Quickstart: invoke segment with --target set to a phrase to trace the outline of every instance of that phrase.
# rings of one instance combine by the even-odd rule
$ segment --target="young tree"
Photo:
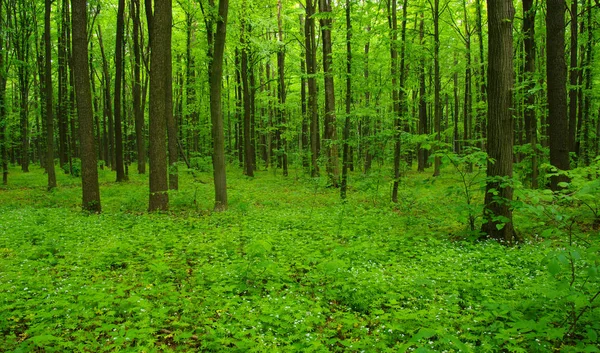
[[[311,157],[311,176],[315,177],[319,176],[318,156],[320,148],[319,128],[318,119],[318,110],[317,83],[315,78],[317,65],[316,62],[316,43],[315,22],[314,15],[316,10],[314,0],[306,0],[305,35],[306,65],[308,92],[308,108],[310,120],[310,135]]]
[[[512,243],[517,240],[512,221],[512,214],[511,203],[513,195],[513,190],[509,183],[513,173],[513,121],[511,109],[512,91],[514,81],[513,56],[513,22],[515,11],[511,0],[488,0],[488,28],[489,32],[488,43],[489,56],[488,61],[488,123],[487,127],[488,141],[488,152],[491,159],[488,163],[486,189],[484,204],[484,222],[481,230],[492,238],[503,242]]]
[[[5,58],[6,53],[5,40],[0,37],[0,162],[2,170],[3,185],[8,184],[8,159],[6,135],[7,116],[6,103],[7,72]],[[4,33],[4,27],[3,12],[5,5],[4,0],[0,0],[0,33]],[[48,3],[49,0],[45,1]]]
[[[131,0],[131,16],[133,20],[133,35],[134,65],[133,69],[134,73],[133,92],[133,105],[135,126],[136,138],[138,173],[141,174],[145,174],[146,168],[146,152],[144,134],[144,112],[142,111],[141,92],[141,45],[140,32],[142,29],[140,18],[140,0]]]
[[[283,41],[283,13],[282,15],[283,0],[278,0],[278,13],[277,17],[278,21],[278,33],[279,49],[277,53],[278,89],[278,99],[279,107],[278,111],[279,115],[279,122],[277,130],[279,144],[280,144],[279,148],[282,150],[281,163],[283,171],[283,176],[288,176],[288,171],[287,138],[285,135],[287,119],[286,118],[286,111],[285,107],[286,99],[285,70],[285,45]]]
[[[168,94],[169,84],[172,78],[168,74],[171,46],[172,0],[165,0],[155,1],[153,13],[151,1],[147,0],[146,5],[146,12],[150,19],[148,23],[150,35],[151,56],[150,61],[150,88],[149,153],[150,173],[149,184],[150,188],[149,211],[156,211],[167,210],[169,201],[168,192],[166,139],[167,115],[172,108],[169,104]]]
[[[100,213],[101,209],[99,186],[98,181],[97,160],[93,127],[93,115],[88,56],[87,23],[87,13],[86,0],[71,0],[73,13],[72,20],[72,47],[73,53],[72,62],[74,74],[75,91],[79,121],[79,127],[82,169],[81,167],[82,182],[83,202],[82,206],[84,210]]]
[[[54,133],[53,110],[53,97],[52,74],[52,54],[51,31],[51,4],[52,0],[45,0],[44,41],[45,57],[44,72],[45,84],[44,82],[45,96],[45,111],[46,133],[46,170],[48,178],[48,190],[51,190],[57,187],[54,160]]]
[[[564,18],[566,7],[565,0],[547,0],[547,7],[546,25],[547,37],[546,49],[547,67],[548,120],[549,128],[550,158],[550,163],[560,171],[565,171],[570,169],[568,138],[567,94],[566,90],[567,74],[565,59],[565,25]],[[565,175],[551,177],[551,189],[556,190],[560,189],[559,182],[569,181]]]

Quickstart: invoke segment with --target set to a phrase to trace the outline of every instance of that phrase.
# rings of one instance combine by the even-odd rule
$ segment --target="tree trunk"
[[[219,0],[218,19],[216,22],[216,33],[212,39],[212,30],[207,32],[209,39],[209,49],[211,53],[209,68],[210,99],[211,121],[212,119],[213,155],[214,179],[215,189],[215,211],[222,211],[226,210],[228,205],[227,198],[226,175],[226,161],[224,147],[223,116],[221,102],[221,92],[223,65],[224,52],[226,37],[226,30],[229,0]]]
[[[73,13],[72,20],[73,35],[72,40],[73,59],[72,63],[74,75],[75,90],[77,106],[77,111],[79,119],[79,127],[82,169],[81,167],[83,197],[82,208],[87,211],[99,213],[101,209],[99,186],[98,182],[97,159],[94,141],[93,117],[93,113],[88,56],[87,25],[87,15],[86,0],[72,0],[72,9]]]
[[[319,172],[318,159],[320,138],[319,137],[318,110],[317,85],[316,78],[316,44],[315,21],[313,17],[315,13],[315,0],[306,0],[305,36],[306,62],[308,78],[308,105],[310,120],[310,133],[311,155],[311,177],[319,177]]]
[[[166,102],[168,109],[164,112],[166,112],[167,135],[168,139],[167,145],[168,151],[168,168],[169,190],[178,190],[178,168],[177,164],[178,160],[178,142],[177,123],[173,111],[173,85],[172,52],[172,39],[170,34],[165,40],[167,41],[166,45],[168,48],[165,53],[167,56],[166,60],[167,66],[167,76],[170,80],[167,80],[167,102]]]
[[[170,86],[168,82],[173,78],[168,76],[170,63],[166,61],[171,59],[168,53],[170,52],[172,15],[171,0],[155,1],[154,8],[154,14],[146,1],[146,11],[150,19],[148,23],[151,49],[150,54],[150,108],[149,131],[149,160],[150,166],[149,185],[150,189],[149,206],[149,211],[163,211],[168,209],[169,198],[168,193],[167,162],[167,130],[167,115],[172,108],[169,104],[168,90]]]
[[[243,105],[244,109],[243,130],[244,152],[244,174],[250,177],[254,177],[254,167],[253,169],[254,162],[253,157],[254,159],[253,147],[251,137],[251,100],[248,73],[249,69],[248,64],[248,58],[249,44],[246,39],[246,36],[249,36],[248,30],[249,26],[244,22],[242,22],[242,30],[240,42],[242,47],[241,54],[241,74],[243,90]]]
[[[105,158],[107,165],[114,169],[115,165],[114,161],[115,157],[114,148],[115,144],[114,137],[115,137],[114,130],[111,89],[111,83],[110,79],[111,77],[108,66],[108,61],[104,50],[102,32],[100,26],[98,26],[97,31],[98,38],[102,59],[103,81],[104,95],[103,93],[104,101],[103,109],[108,131],[104,133],[107,137],[106,146],[106,154]]]
[[[346,85],[345,108],[345,120],[343,132],[343,156],[342,171],[340,192],[342,200],[346,198],[347,190],[348,172],[350,161],[350,147],[349,143],[351,106],[352,102],[352,62],[351,41],[352,35],[351,12],[351,4],[350,0],[346,0]]]
[[[278,111],[279,115],[279,121],[277,131],[279,135],[279,141],[280,145],[279,148],[281,155],[281,165],[284,177],[288,176],[288,163],[286,129],[286,110],[285,106],[286,102],[285,71],[285,46],[283,41],[282,4],[282,0],[278,0],[278,31],[279,49],[277,53],[278,81],[278,95],[279,107]]]
[[[418,131],[419,135],[424,135],[428,133],[428,125],[427,102],[426,92],[425,71],[425,67],[424,58],[419,61],[419,120]],[[427,151],[419,146],[418,151],[418,171],[422,173],[425,169],[427,164]],[[420,45],[424,47],[424,26],[423,13],[421,13],[421,18],[419,28]]]
[[[59,155],[59,167],[64,167],[69,161],[68,132],[68,90],[67,53],[67,28],[69,25],[66,19],[66,12],[68,12],[68,0],[62,0],[62,6],[59,19],[58,58],[58,119],[59,139],[58,143]]]
[[[333,71],[332,46],[331,30],[332,24],[331,14],[332,10],[331,5],[331,0],[319,0],[319,10],[323,15],[320,19],[320,24],[322,35],[323,66],[324,72],[325,109],[324,132],[324,142],[326,145],[327,171],[331,185],[337,188],[339,183],[338,149],[337,142],[336,117],[335,112],[335,95]]]
[[[538,173],[537,126],[537,120],[535,102],[535,93],[531,92],[535,85],[535,63],[536,59],[535,36],[535,17],[536,11],[533,5],[533,0],[523,0],[523,27],[524,37],[525,65],[526,95],[525,99],[524,120],[525,130],[527,143],[531,145],[532,150],[531,163],[531,188],[538,188]]]
[[[570,63],[569,78],[570,82],[569,93],[569,97],[568,138],[567,145],[570,152],[577,152],[575,148],[577,129],[577,121],[578,93],[579,89],[577,86],[580,73],[580,70],[578,66],[578,51],[579,47],[578,42],[578,1],[576,0],[571,1],[570,42]]]
[[[482,226],[482,231],[492,238],[511,245],[517,240],[512,221],[512,208],[513,188],[507,185],[513,173],[513,121],[511,109],[512,91],[514,80],[513,57],[513,40],[512,25],[515,11],[511,0],[488,0],[488,28],[489,32],[488,43],[489,56],[488,63],[488,124],[487,129],[489,157],[493,160],[488,163],[486,189],[484,205],[484,222]]]
[[[46,169],[48,177],[48,190],[51,190],[57,187],[54,160],[54,133],[53,110],[53,97],[52,74],[52,53],[51,32],[51,28],[50,24],[51,20],[51,4],[52,0],[45,0],[44,42],[45,56],[44,74],[45,78],[44,89],[45,87],[45,106],[46,138],[47,145],[46,148],[46,158],[47,164]]]
[[[123,56],[124,42],[123,38],[124,34],[124,0],[118,0],[117,22],[116,31],[115,58],[115,77],[114,100],[114,123],[115,143],[116,181],[121,182],[126,180],[123,161],[123,143],[121,109],[123,61]]]
[[[0,162],[2,170],[3,185],[8,185],[8,155],[7,148],[6,129],[7,121],[6,98],[7,70],[5,62],[5,56],[6,48],[4,47],[5,41],[0,39]],[[0,0],[0,19],[3,18],[3,11],[5,8],[4,0]],[[4,22],[0,20],[0,33],[4,33]],[[46,0],[47,12],[50,5],[50,0]],[[56,183],[54,180],[54,187]]]
[[[142,28],[140,18],[140,11],[141,9],[139,0],[131,0],[131,16],[133,20],[133,43],[134,59],[133,76],[134,80],[133,85],[133,104],[136,140],[138,171],[139,174],[145,174],[146,170],[146,152],[144,134],[144,112],[142,111],[141,92],[141,49],[140,31]]]
[[[440,18],[439,0],[434,0],[433,20],[434,24],[434,122],[436,134],[435,138],[438,145],[435,149],[437,150],[441,141],[441,121],[442,109],[440,96],[441,88],[440,66],[439,57],[440,40],[439,31],[439,16]],[[434,172],[433,176],[440,176],[441,159],[439,156],[435,156],[434,161]]]
[[[568,138],[564,135],[568,134],[567,99],[566,85],[567,81],[567,73],[565,59],[565,26],[564,17],[566,4],[564,0],[547,0],[547,15],[546,19],[547,41],[546,45],[547,65],[548,107],[549,140],[550,144],[550,163],[560,171],[565,171],[570,169]],[[551,177],[551,186],[552,190],[557,190],[561,188],[559,183],[570,180],[564,175],[559,175]]]

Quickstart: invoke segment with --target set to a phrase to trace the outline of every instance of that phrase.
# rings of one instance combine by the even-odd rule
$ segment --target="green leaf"
[[[561,271],[561,265],[555,260],[553,260],[547,265],[549,273],[553,276],[557,274]]]

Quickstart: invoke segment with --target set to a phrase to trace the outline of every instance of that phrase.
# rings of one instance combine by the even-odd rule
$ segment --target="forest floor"
[[[516,246],[503,246],[494,241],[475,240],[474,232],[465,232],[469,210],[479,218],[483,194],[477,183],[471,205],[466,204],[459,175],[447,168],[435,181],[428,173],[408,172],[401,185],[399,204],[389,203],[390,185],[387,170],[375,170],[368,176],[352,173],[348,201],[341,202],[338,189],[326,187],[324,179],[311,179],[294,170],[287,179],[272,171],[258,171],[255,178],[243,177],[240,169],[232,168],[228,176],[229,211],[212,213],[213,197],[212,174],[180,170],[180,190],[170,193],[170,212],[162,214],[148,214],[148,176],[135,173],[131,165],[129,182],[115,184],[113,172],[101,170],[102,215],[82,213],[80,180],[57,170],[59,188],[47,193],[44,172],[36,166],[26,175],[14,167],[10,170],[9,185],[0,187],[0,351],[15,352],[390,352],[599,352],[600,316],[598,293],[599,237],[593,222],[593,207],[588,211],[575,197],[583,186],[560,200],[549,192],[521,190],[516,191],[515,227],[526,241]]]

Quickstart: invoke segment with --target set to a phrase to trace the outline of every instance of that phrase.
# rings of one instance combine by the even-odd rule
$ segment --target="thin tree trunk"
[[[115,56],[115,77],[114,100],[114,123],[115,143],[116,181],[121,182],[126,180],[123,161],[123,141],[121,112],[122,84],[123,62],[123,56],[124,42],[123,38],[124,34],[124,0],[118,0],[117,23],[116,33]]]
[[[87,24],[87,15],[86,0],[72,0],[72,6],[73,14],[72,19],[73,39],[73,59],[72,64],[73,68],[78,118],[79,116],[79,134],[80,134],[82,189],[83,196],[82,207],[86,211],[99,213],[101,210],[96,151],[94,142],[92,96],[91,97],[90,77],[88,57]]]
[[[315,21],[313,17],[315,13],[315,0],[306,0],[305,37],[306,60],[308,79],[308,105],[310,120],[310,133],[311,155],[311,177],[319,177],[318,157],[319,151],[319,140],[318,107],[316,75],[316,46]]]
[[[343,159],[341,183],[340,193],[342,199],[346,199],[348,178],[348,172],[350,161],[350,147],[349,143],[350,133],[350,121],[352,98],[352,60],[351,41],[352,35],[351,12],[351,5],[350,0],[346,0],[346,85],[345,108],[345,120],[343,132]]]
[[[531,188],[538,188],[538,173],[537,126],[537,120],[535,102],[535,95],[532,91],[535,85],[535,66],[536,62],[535,33],[535,19],[536,11],[533,5],[533,0],[523,0],[523,25],[524,39],[525,61],[525,69],[526,91],[524,115],[524,123],[527,143],[531,145],[532,149],[531,172]]]
[[[278,37],[280,46],[277,55],[278,77],[278,88],[279,116],[280,119],[277,131],[279,135],[279,141],[280,145],[279,147],[281,155],[281,164],[283,171],[283,175],[284,177],[288,176],[288,160],[287,149],[286,126],[286,110],[285,106],[286,102],[285,71],[285,48],[283,40],[282,5],[282,0],[278,0]]]
[[[422,59],[419,63],[419,120],[418,131],[419,135],[424,135],[428,133],[428,119],[426,95],[425,68],[424,60]],[[427,151],[419,146],[418,151],[418,171],[422,173],[425,169],[427,164]],[[424,26],[423,13],[421,13],[421,18],[419,28],[420,45],[424,46]]]
[[[439,6],[439,0],[434,0],[433,18],[434,26],[434,122],[436,134],[435,138],[437,143],[441,144],[441,121],[442,109],[440,97],[441,89],[441,84],[439,52],[440,45],[439,24],[440,11]],[[440,176],[441,156],[435,156],[434,161],[434,172],[433,176]],[[437,150],[440,147],[436,147]]]
[[[144,134],[144,113],[142,109],[141,94],[141,47],[140,32],[142,28],[140,18],[140,12],[141,8],[139,0],[131,0],[131,16],[133,19],[133,41],[134,61],[133,74],[134,78],[133,87],[133,104],[135,127],[138,170],[138,174],[145,174],[146,170],[146,152]]]
[[[48,177],[48,190],[51,190],[57,187],[54,160],[54,133],[53,110],[53,97],[52,74],[52,57],[51,30],[50,26],[51,18],[51,4],[52,0],[45,0],[44,42],[45,56],[44,74],[45,78],[45,82],[44,86],[45,90],[45,102],[46,140],[47,144],[46,149],[46,158],[47,164],[46,169]]]
[[[240,42],[242,47],[241,52],[241,74],[243,90],[243,105],[244,109],[243,130],[244,152],[244,174],[250,177],[254,177],[254,159],[253,161],[254,156],[251,135],[251,100],[248,73],[249,69],[248,64],[248,43],[245,36],[249,36],[248,30],[249,26],[244,22],[241,23],[242,30]]]
[[[569,79],[570,83],[569,94],[569,104],[568,139],[567,144],[570,152],[577,152],[575,148],[577,129],[577,121],[578,93],[579,89],[577,86],[580,74],[580,70],[578,66],[578,51],[579,47],[578,42],[578,0],[571,1],[571,7],[570,11],[571,15],[570,28],[570,60]]]
[[[7,68],[6,70],[5,56],[6,48],[5,48],[5,39],[0,39],[0,162],[2,170],[3,185],[8,185],[8,158],[6,132],[7,119],[6,100]],[[4,0],[0,0],[0,19],[2,19],[4,14],[3,12],[5,8]],[[0,21],[0,33],[4,33],[4,21]],[[46,0],[47,12],[50,5],[50,0]],[[54,186],[56,183],[54,180]]]

